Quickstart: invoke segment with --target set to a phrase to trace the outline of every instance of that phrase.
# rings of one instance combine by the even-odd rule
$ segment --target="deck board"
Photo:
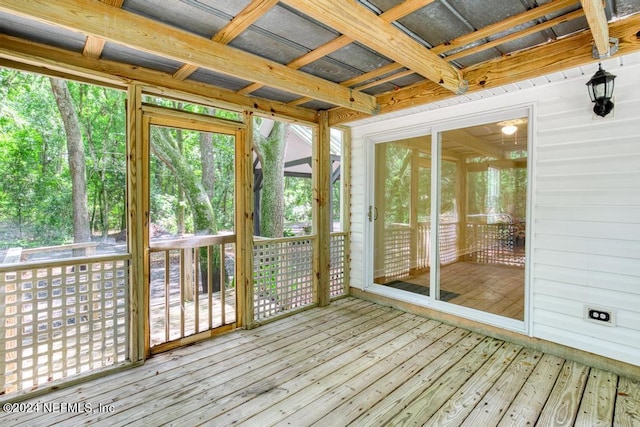
[[[429,387],[421,392],[416,398],[390,421],[391,424],[400,426],[407,425],[420,425],[429,420],[438,409],[450,400],[456,391],[469,381],[475,372],[479,372],[489,359],[502,361],[504,357],[511,350],[506,348],[509,344],[487,337],[481,344],[477,346],[466,355],[455,365],[445,372],[438,380]],[[496,352],[496,356],[492,357]]]
[[[522,387],[539,361],[542,353],[525,349],[521,349],[500,377],[473,410],[465,419],[463,425],[469,426],[492,425],[497,425],[502,419],[507,410],[522,388]]]
[[[243,421],[259,414],[260,420],[249,421],[248,424],[267,425],[276,422],[281,411],[287,411],[290,406],[286,404],[280,405],[281,401],[290,395],[298,392],[302,387],[313,383],[342,367],[350,361],[362,356],[367,360],[371,360],[373,350],[386,343],[398,335],[402,336],[410,327],[408,321],[411,315],[402,315],[378,325],[377,331],[383,331],[379,336],[373,336],[370,329],[360,333],[358,338],[339,342],[334,346],[318,354],[311,360],[301,361],[302,369],[295,370],[295,375],[279,376],[276,387],[269,383],[268,393],[260,389],[252,399],[246,400],[220,417],[201,420],[207,421],[214,425],[225,425],[229,420]]]
[[[613,402],[617,391],[617,377],[615,374],[597,369],[592,367],[584,393],[582,397],[575,424],[575,426],[587,426],[594,427],[611,425],[613,420],[614,408]]]
[[[502,418],[498,425],[502,427],[517,425],[534,425],[536,422],[545,404],[563,365],[564,360],[558,357],[548,354],[544,354],[536,365],[531,374],[524,383]]]
[[[416,398],[421,394],[423,390],[434,383],[445,372],[479,345],[486,338],[481,335],[473,333],[464,338],[454,346],[427,365],[415,375],[389,394],[352,422],[355,426],[364,426],[385,425]],[[489,339],[489,343],[494,341]]]
[[[37,426],[90,424],[99,426],[196,425],[275,425],[360,426],[421,424],[454,426],[463,425],[594,425],[640,426],[640,383],[630,379],[422,317],[353,298],[345,298],[322,308],[315,308],[251,330],[238,330],[202,342],[154,356],[143,365],[33,398],[29,403],[90,403],[94,409],[111,404],[114,411],[89,413],[57,409],[52,413],[0,413],[0,425]]]
[[[404,363],[396,366],[390,370],[380,365],[377,370],[387,371],[383,376],[360,389],[348,384],[342,384],[341,403],[331,407],[331,411],[326,411],[326,407],[315,411],[325,414],[317,420],[312,419],[313,425],[322,426],[348,424],[365,412],[369,408],[376,404],[414,376],[427,365],[469,335],[468,331],[442,324],[442,328],[447,328],[448,332],[439,340],[423,349]],[[368,378],[367,371],[362,377]]]
[[[589,367],[576,362],[566,361],[562,369],[538,420],[539,425],[568,426],[573,426],[584,389],[588,377]]]
[[[616,400],[614,416],[614,425],[622,427],[640,426],[640,381],[635,381],[628,378],[620,377],[618,384],[618,390]]]
[[[301,405],[299,401],[299,395],[295,395],[288,398],[292,402],[290,414],[278,422],[293,425],[301,425],[315,422],[326,414],[326,407],[336,407],[346,398],[350,396],[357,390],[363,390],[370,384],[386,374],[389,366],[399,366],[404,364],[426,346],[437,341],[452,328],[434,321],[417,326],[410,334],[415,336],[404,345],[392,350],[389,354],[378,360],[373,359],[373,364],[362,364],[356,359],[335,373],[328,376],[305,388],[304,392],[307,396],[306,405]],[[317,399],[321,399],[326,406],[322,408],[312,403]]]
[[[216,411],[233,408],[239,404],[270,390],[274,392],[277,387],[273,385],[283,381],[286,375],[298,375],[310,366],[307,361],[325,350],[325,340],[333,338],[348,337],[354,332],[364,334],[363,340],[369,334],[368,330],[375,330],[385,322],[390,326],[401,322],[399,312],[375,306],[366,307],[351,319],[347,318],[322,319],[323,323],[315,328],[308,327],[304,332],[262,342],[258,351],[252,351],[241,357],[237,357],[230,363],[219,364],[209,366],[205,374],[194,379],[187,389],[178,396],[169,396],[173,390],[163,385],[162,389],[166,397],[163,401],[166,408],[171,410],[166,415],[151,408],[147,413],[132,406],[131,415],[123,421],[122,425],[143,419],[150,423],[180,419],[180,425],[197,411],[198,417],[206,417],[207,410],[203,408],[202,402],[216,401]],[[343,344],[330,348],[335,354],[339,354],[342,348],[353,344],[355,340],[343,340]],[[290,371],[281,372],[292,366],[301,367],[294,373]],[[286,330],[281,330],[282,334],[286,334]],[[179,385],[184,388],[184,381]],[[220,369],[213,369],[219,365]]]

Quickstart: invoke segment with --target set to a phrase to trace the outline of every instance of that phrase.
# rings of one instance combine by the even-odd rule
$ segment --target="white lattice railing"
[[[439,261],[443,266],[457,261],[459,256],[458,249],[458,222],[447,223],[441,222],[439,225]]]
[[[286,311],[314,303],[313,266],[313,250],[314,236],[274,239],[256,238],[254,248],[254,320],[261,320]]]
[[[388,279],[399,279],[409,275],[412,261],[410,255],[411,239],[412,229],[407,225],[395,225],[384,230],[384,277]]]
[[[430,267],[432,260],[430,254],[430,225],[426,223],[420,223],[414,229],[407,224],[396,224],[384,230],[384,277],[388,279],[399,279],[409,276],[412,268],[423,269]],[[439,244],[439,259],[441,264],[448,264],[458,259],[457,238],[458,238],[457,223],[440,223],[439,228],[440,233]],[[415,238],[415,259],[412,259],[412,238]]]
[[[128,357],[129,316],[128,309],[128,279],[129,255],[116,255],[59,261],[20,263],[0,267],[0,372],[4,394],[34,389],[48,382],[125,361]]]
[[[345,270],[346,262],[346,256],[345,249],[346,245],[347,233],[342,232],[338,233],[337,232],[330,235],[330,266],[329,277],[330,295],[331,297],[343,295],[347,293],[345,277],[347,273]]]
[[[467,224],[467,258],[472,261],[479,263],[512,265],[515,266],[524,267],[525,259],[525,245],[524,228],[518,224],[500,223],[495,224]]]

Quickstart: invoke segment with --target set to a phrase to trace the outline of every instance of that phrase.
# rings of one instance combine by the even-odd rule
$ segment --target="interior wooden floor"
[[[519,320],[524,320],[524,268],[515,266],[494,264],[482,264],[471,262],[456,262],[441,267],[440,274],[441,290],[455,294],[455,296],[446,299],[447,302]],[[426,289],[429,285],[429,270],[401,279],[405,282],[418,285]],[[420,289],[414,288],[421,294]]]
[[[524,320],[524,281],[525,277],[524,267],[490,264],[481,264],[470,262],[458,262],[445,266],[441,270],[441,289],[460,295],[448,301],[455,304],[519,320]]]
[[[550,426],[640,425],[640,382],[418,316],[350,297],[333,302],[329,307],[312,309],[251,330],[239,330],[193,345],[155,356],[139,367],[122,371],[23,402],[23,408],[39,408],[38,412],[0,414],[0,425],[99,425],[111,427],[129,425],[246,425],[335,426],[410,425],[459,426],[529,425]]]

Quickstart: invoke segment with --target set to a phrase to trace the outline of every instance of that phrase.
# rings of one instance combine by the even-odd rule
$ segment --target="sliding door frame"
[[[365,148],[366,188],[365,207],[363,214],[365,254],[364,271],[364,290],[416,305],[429,307],[447,313],[525,334],[532,335],[531,314],[531,266],[533,262],[531,243],[534,232],[534,222],[532,216],[534,201],[535,104],[526,104],[489,112],[478,113],[430,123],[419,126],[403,127],[365,136]],[[521,321],[442,301],[435,299],[434,295],[439,295],[440,287],[439,233],[441,198],[440,190],[441,142],[442,132],[524,117],[528,118],[527,137],[527,189],[524,289],[524,320]],[[434,268],[430,268],[430,291],[428,296],[408,293],[374,283],[374,222],[369,220],[369,210],[373,211],[375,206],[375,144],[392,142],[396,140],[431,135],[431,227],[432,231],[430,242],[431,264]]]

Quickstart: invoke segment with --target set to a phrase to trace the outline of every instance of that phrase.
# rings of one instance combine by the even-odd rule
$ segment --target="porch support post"
[[[237,327],[251,328],[254,322],[253,261],[254,204],[254,183],[252,150],[253,142],[253,114],[245,111],[243,119],[245,124],[244,131],[237,134],[236,149],[236,232],[237,237],[236,250],[236,285]]]
[[[145,181],[145,173],[147,169],[143,164],[145,156],[143,155],[144,147],[142,135],[143,130],[141,101],[142,95],[140,85],[133,85],[129,86],[127,100],[127,204],[128,208],[127,227],[127,241],[131,259],[129,267],[129,306],[129,320],[130,330],[129,357],[132,362],[144,360],[146,356],[145,333],[146,324],[145,320],[148,316],[148,309],[144,303],[144,288],[145,238],[144,234],[146,229],[145,218],[144,195],[143,188]]]
[[[316,233],[316,242],[314,254],[314,268],[318,306],[330,305],[330,283],[329,279],[330,265],[330,231],[331,211],[330,196],[331,174],[330,137],[330,130],[328,122],[328,112],[322,111],[319,116],[317,139],[313,145],[313,165],[315,213],[314,218],[314,229]]]
[[[467,224],[467,210],[468,200],[467,177],[468,173],[466,158],[462,157],[458,165],[459,174],[458,176],[459,184],[457,188],[459,192],[457,196],[458,212],[459,217],[458,220],[458,259],[463,261],[466,259],[469,252],[469,248]]]
[[[350,295],[350,261],[351,257],[350,252],[350,233],[351,181],[351,131],[349,128],[342,129],[341,173],[341,213],[342,232],[346,233],[344,248],[344,276],[344,290],[346,295]]]
[[[419,186],[419,151],[415,148],[411,148],[411,153],[410,174],[411,178],[410,195],[410,215],[409,219],[410,237],[410,252],[409,256],[410,260],[409,269],[409,274],[412,275],[416,274],[418,263],[418,202],[419,196],[418,192]]]

